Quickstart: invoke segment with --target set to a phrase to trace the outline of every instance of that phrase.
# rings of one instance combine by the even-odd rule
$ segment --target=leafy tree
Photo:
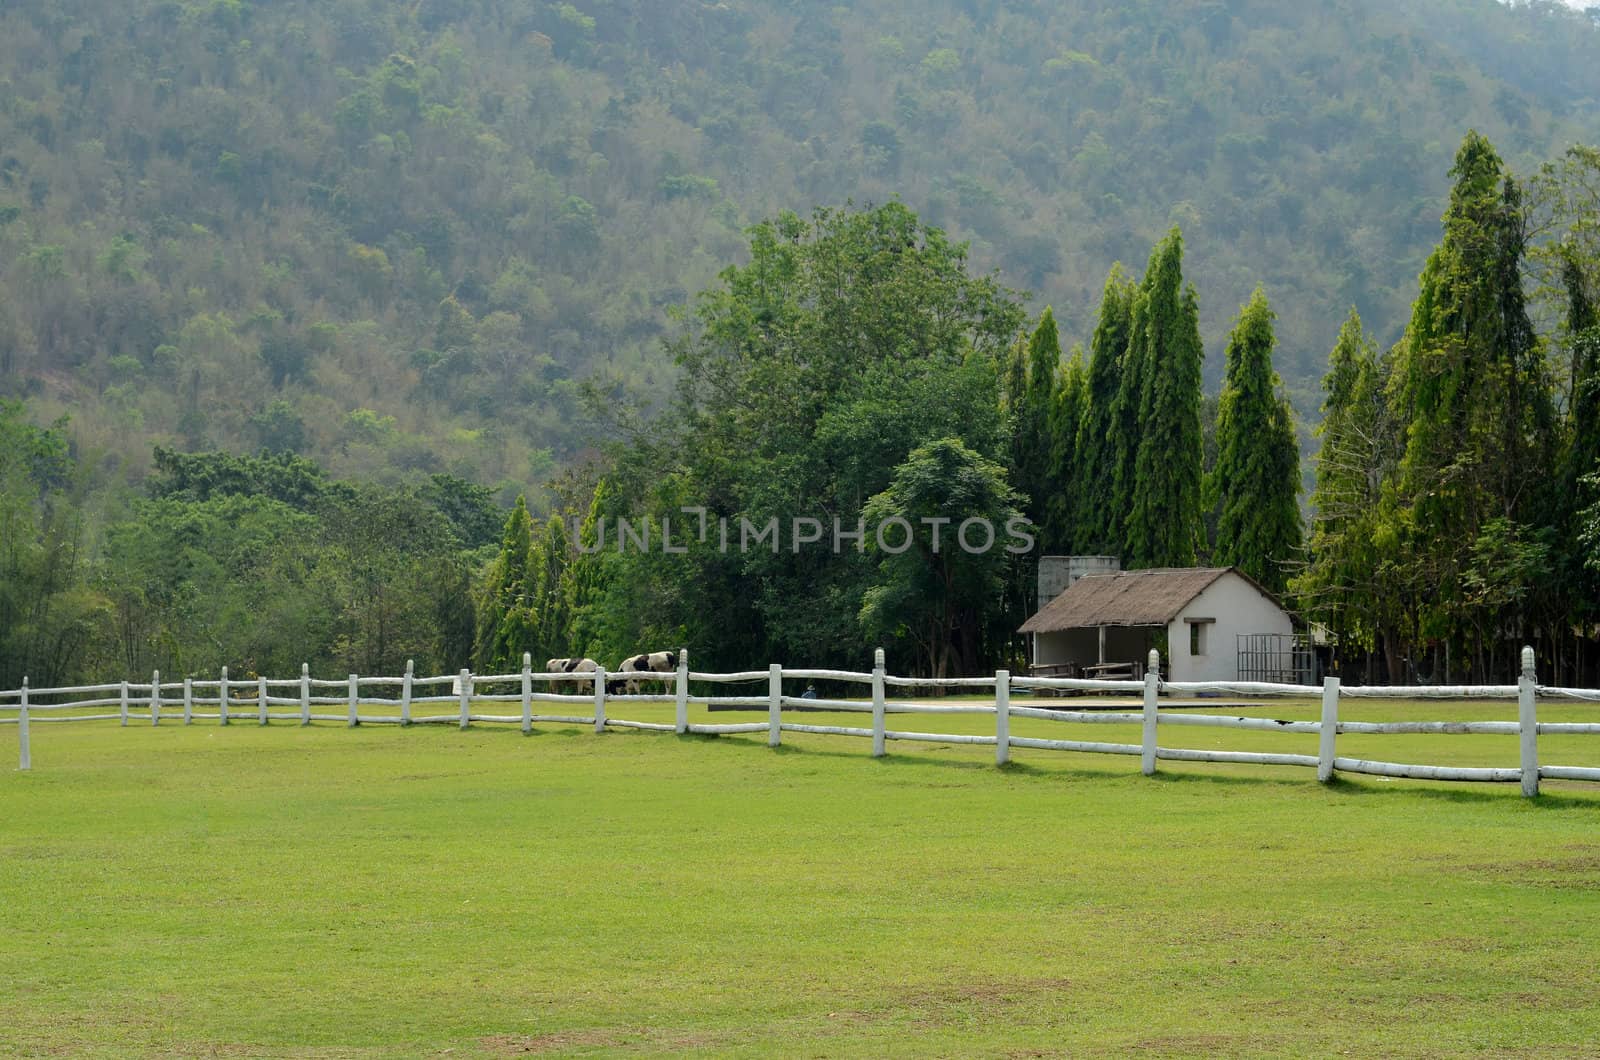
[[[1020,497],[1008,486],[1003,468],[953,439],[940,439],[914,450],[894,472],[889,488],[869,500],[863,512],[869,525],[882,526],[895,519],[911,530],[911,547],[896,554],[883,548],[900,548],[898,540],[878,541],[875,534],[870,547],[877,556],[877,575],[861,600],[860,619],[866,633],[911,644],[921,667],[935,676],[974,672],[990,651],[994,627],[1009,617],[997,604],[1005,580],[1008,557],[1004,547],[1006,524],[1019,516]],[[992,528],[995,536],[990,548],[976,555],[967,551],[956,538],[968,519]],[[917,529],[936,517],[952,520],[941,541]],[[975,548],[986,540],[982,532],[973,528],[968,542]]]
[[[674,512],[681,506],[704,507],[711,528],[728,519],[737,546],[741,518],[760,528],[776,517],[787,547],[795,518],[816,519],[825,534],[814,547],[723,551],[697,537],[686,556],[620,557],[601,614],[612,616],[606,641],[620,650],[658,641],[703,645],[705,659],[803,658],[842,663],[861,660],[860,630],[853,620],[873,573],[856,540],[842,538],[835,552],[832,521],[851,534],[868,500],[888,487],[891,471],[929,440],[954,436],[987,459],[1004,458],[1006,434],[999,406],[1000,360],[1017,335],[1022,319],[1016,297],[990,278],[968,275],[965,250],[897,203],[862,211],[819,211],[809,222],[787,213],[752,230],[750,263],[724,271],[721,285],[699,296],[692,328],[675,348],[684,371],[676,406],[657,427],[619,453],[609,480],[635,511]]]
[[[1202,347],[1198,330],[1198,301],[1193,286],[1181,283],[1182,236],[1175,227],[1153,253],[1133,315],[1130,362],[1139,366],[1128,374],[1137,377],[1141,395],[1137,449],[1126,533],[1126,565],[1131,568],[1192,566],[1204,541],[1201,489],[1202,485],[1200,405]]]
[[[86,655],[104,624],[106,601],[84,584],[83,518],[68,492],[77,471],[67,445],[64,420],[42,429],[27,421],[24,404],[0,399],[0,685],[15,689],[25,675],[38,687],[77,677],[86,669]]]
[[[1237,566],[1271,590],[1281,593],[1287,586],[1289,563],[1297,556],[1303,538],[1298,499],[1300,488],[1299,455],[1292,410],[1281,392],[1281,382],[1272,366],[1274,343],[1271,309],[1261,288],[1257,287],[1230,336],[1217,418],[1217,463],[1207,483],[1207,505],[1219,508],[1215,562]]]

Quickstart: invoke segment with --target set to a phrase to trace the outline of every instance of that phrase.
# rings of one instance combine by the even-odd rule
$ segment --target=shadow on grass
[[[797,746],[789,742],[771,749],[760,734],[683,734],[679,739],[744,751],[863,761],[875,768],[937,772],[960,770],[968,772],[996,772],[1002,775],[1035,779],[1106,780],[1138,777],[1152,783],[1172,785],[1202,785],[1241,788],[1282,787],[1311,790],[1319,787],[1340,797],[1363,798],[1406,797],[1462,804],[1500,804],[1516,795],[1510,784],[1465,788],[1422,786],[1438,782],[1397,780],[1391,783],[1337,774],[1328,784],[1318,785],[1313,776],[1273,775],[1257,776],[1203,771],[1198,769],[1173,770],[1170,766],[1147,778],[1140,777],[1136,763],[1132,769],[1044,765],[1014,759],[998,767],[990,761],[946,758],[925,754],[890,753],[875,759],[858,751]],[[1552,791],[1546,788],[1537,799],[1525,800],[1526,805],[1543,810],[1575,809],[1584,812],[1600,812],[1600,800],[1581,792]],[[951,749],[966,745],[923,745]],[[1299,769],[1295,767],[1268,767],[1276,769]],[[632,735],[645,736],[653,734],[640,732]]]

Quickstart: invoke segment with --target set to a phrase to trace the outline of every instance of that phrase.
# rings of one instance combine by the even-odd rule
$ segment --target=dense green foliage
[[[1202,505],[1201,363],[1204,353],[1198,329],[1198,298],[1193,285],[1182,283],[1182,235],[1175,229],[1155,248],[1134,304],[1126,374],[1122,383],[1126,403],[1138,409],[1133,477],[1126,490],[1127,508],[1122,555],[1125,568],[1193,566],[1205,545]]]
[[[899,519],[912,546],[900,552],[898,541],[883,542],[875,533],[868,547],[878,556],[878,574],[863,596],[861,616],[863,631],[884,640],[913,645],[918,669],[937,676],[976,672],[995,656],[995,646],[1006,641],[1011,614],[995,605],[1002,596],[1011,555],[1002,548],[1001,534],[1022,517],[1002,466],[986,459],[954,439],[940,439],[913,450],[895,470],[888,488],[868,501],[861,512],[867,526],[878,527]],[[914,532],[932,519],[942,523],[925,536]]]
[[[1537,641],[1561,673],[1584,675],[1593,665],[1592,541],[1582,533],[1587,485],[1593,477],[1589,293],[1600,278],[1600,260],[1583,252],[1600,216],[1600,198],[1582,193],[1600,174],[1593,152],[1579,148],[1538,175],[1531,207],[1519,182],[1484,137],[1470,132],[1458,151],[1441,241],[1422,270],[1410,323],[1403,338],[1381,360],[1365,342],[1354,316],[1340,337],[1328,378],[1323,467],[1318,472],[1311,562],[1299,583],[1309,613],[1337,631],[1350,653],[1381,650],[1391,675],[1405,674],[1407,653],[1428,652],[1433,672],[1467,673],[1481,680],[1501,660],[1512,665],[1518,643]],[[1560,260],[1566,325],[1540,335],[1531,318],[1526,290],[1541,258]],[[1530,243],[1530,233],[1543,228],[1548,240],[1542,247]]]
[[[1576,12],[1483,0],[1105,4],[919,0],[802,9],[768,0],[672,7],[620,0],[429,0],[405,5],[362,0],[12,0],[0,13],[0,392],[31,397],[45,422],[64,412],[100,472],[143,474],[152,444],[250,453],[263,446],[311,455],[334,476],[406,477],[431,468],[502,487],[506,501],[588,444],[575,391],[591,375],[637,395],[662,385],[664,316],[742,251],[741,226],[784,209],[900,197],[928,221],[972,242],[973,261],[1052,303],[1066,334],[1087,333],[1106,263],[1136,260],[1173,222],[1184,225],[1206,335],[1220,348],[1229,306],[1262,281],[1280,312],[1281,373],[1308,418],[1327,340],[1352,302],[1381,335],[1393,337],[1443,199],[1435,179],[1467,124],[1483,129],[1522,170],[1593,134],[1600,95],[1600,34]]]
[[[226,664],[236,673],[293,674],[306,661],[319,673],[399,673],[408,657],[427,670],[466,664],[473,645],[472,581],[482,553],[484,523],[497,518],[489,490],[438,474],[424,486],[391,487],[334,481],[305,459],[283,454],[256,457],[158,452],[149,497],[132,500],[92,536],[71,484],[84,476],[57,429],[29,427],[16,404],[0,405],[1,564],[0,682],[14,687],[27,674],[36,686],[104,673],[209,673]]]
[[[859,212],[820,211],[809,222],[789,213],[753,229],[749,265],[731,267],[697,302],[690,326],[674,348],[683,374],[668,414],[614,451],[615,505],[607,515],[670,522],[679,553],[664,553],[659,538],[648,554],[616,537],[602,557],[607,574],[597,641],[579,640],[572,652],[608,658],[649,647],[695,646],[701,662],[746,665],[752,660],[801,659],[817,665],[863,661],[863,599],[882,575],[899,582],[904,572],[882,566],[867,550],[875,529],[864,522],[869,501],[889,489],[916,449],[948,439],[985,469],[1007,457],[1008,432],[1000,408],[999,374],[1023,321],[1017,297],[990,278],[969,275],[965,250],[897,204]],[[959,658],[963,664],[998,654],[989,629],[1003,640],[1010,617],[997,593],[974,611]],[[931,663],[944,656],[907,618],[888,622],[880,616],[871,625]],[[991,513],[997,492],[972,512],[951,509],[947,540],[965,516]],[[914,524],[920,543],[939,530]],[[795,538],[812,535],[816,543],[802,547]],[[771,524],[774,536],[755,538]]]
[[[1292,411],[1280,392],[1281,384],[1272,366],[1273,312],[1259,287],[1244,307],[1227,346],[1224,382],[1219,400],[1216,426],[1217,452],[1215,467],[1207,480],[1207,506],[1218,510],[1214,562],[1237,566],[1275,593],[1282,593],[1288,582],[1288,565],[1299,560],[1303,533],[1298,498],[1301,484],[1297,442]]]

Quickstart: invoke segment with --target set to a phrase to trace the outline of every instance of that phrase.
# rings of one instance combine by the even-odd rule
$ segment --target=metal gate
[[[1253,681],[1307,685],[1315,683],[1315,654],[1309,636],[1297,634],[1237,634],[1238,676],[1241,681]]]

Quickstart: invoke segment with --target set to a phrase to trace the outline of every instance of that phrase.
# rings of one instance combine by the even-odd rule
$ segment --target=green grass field
[[[1536,803],[1515,788],[1359,779],[1320,787],[1312,770],[1163,763],[1160,777],[1139,776],[1138,759],[1019,750],[1011,767],[994,768],[992,748],[897,744],[875,762],[864,739],[789,735],[775,753],[762,736],[707,738],[546,726],[530,738],[508,727],[215,726],[36,725],[32,774],[14,771],[15,727],[0,735],[0,1055],[399,1056],[685,1052],[801,1055],[1274,1054],[1595,1056],[1600,1032],[1600,789],[1548,782]],[[1515,737],[1340,737],[1340,753],[1400,761],[1515,765]],[[1344,703],[1351,719],[1515,718],[1515,703]],[[1164,745],[1315,751],[1316,737],[1164,728]],[[1013,721],[1013,734],[1138,742],[1133,728]],[[1585,765],[1600,763],[1600,738],[1543,738],[1544,761]],[[992,732],[985,717],[916,717],[890,727]],[[1549,704],[1540,720],[1596,720],[1596,706]],[[1250,712],[1311,719],[1314,704],[1267,704]],[[617,706],[612,715],[666,721],[672,708]],[[819,715],[802,720],[863,725],[859,717]]]

